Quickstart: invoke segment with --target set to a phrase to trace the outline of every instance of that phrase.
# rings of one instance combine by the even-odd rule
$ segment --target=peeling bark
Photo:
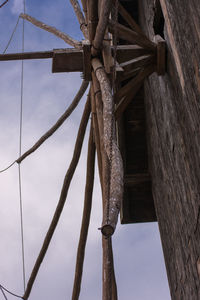
[[[104,138],[104,144],[106,153],[109,159],[110,169],[110,189],[108,203],[103,215],[102,233],[106,235],[111,235],[115,230],[118,219],[118,216],[123,196],[123,165],[121,155],[117,145],[115,131],[114,127],[113,104],[113,99],[112,95],[111,86],[104,69],[101,63],[98,59],[92,59],[92,65],[100,85],[102,95],[103,107]]]

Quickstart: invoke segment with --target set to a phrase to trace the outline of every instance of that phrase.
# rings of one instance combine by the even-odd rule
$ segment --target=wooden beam
[[[118,9],[119,13],[128,24],[131,28],[133,30],[138,33],[142,35],[147,39],[147,38],[139,26],[132,17],[123,6],[119,2],[119,6]]]
[[[116,98],[115,99],[117,103],[121,98],[121,100],[117,106],[115,111],[115,115],[116,119],[118,119],[127,107],[128,105],[133,99],[135,95],[140,88],[145,78],[155,71],[155,66],[153,65],[151,65],[140,71],[140,73],[127,84],[119,90],[120,91],[116,94]]]
[[[90,44],[83,44],[83,76],[85,80],[90,81],[91,81],[91,67],[92,69],[91,64],[91,48]]]
[[[147,39],[144,39],[144,37],[123,25],[119,24],[120,23],[115,24],[114,21],[110,20],[109,19],[108,26],[109,30],[111,33],[115,33],[115,29],[116,31],[117,29],[117,34],[120,39],[125,40],[133,44],[136,44],[140,46],[150,50],[155,51],[156,47],[156,44],[153,42]],[[116,29],[115,28],[116,26]]]
[[[125,70],[123,71],[130,71],[137,68],[146,66],[147,65],[151,63],[154,63],[155,59],[155,56],[149,55],[145,55],[147,56],[143,56],[129,60],[119,65]]]
[[[115,102],[118,103],[125,95],[126,97],[127,92],[128,92],[134,88],[139,82],[143,81],[145,77],[149,76],[155,69],[155,66],[150,66],[146,68],[141,70],[141,71],[136,78],[134,78],[125,85],[116,93],[115,98]]]
[[[137,174],[125,175],[124,178],[124,182],[125,186],[130,187],[128,186],[132,187],[132,186],[146,182],[150,182],[151,181],[150,176],[148,173],[140,173],[142,174]]]
[[[41,59],[52,58],[54,53],[54,51],[42,51],[38,52],[32,52],[16,53],[4,54],[0,54],[0,61],[20,60],[31,59]]]
[[[156,35],[154,39],[157,45],[157,74],[160,76],[165,74],[166,68],[166,43],[164,39],[159,35]]]
[[[123,63],[125,61],[135,58],[145,55],[152,55],[152,51],[149,50],[136,45],[118,45],[117,48],[117,60],[119,63]],[[113,51],[113,46],[112,48],[112,53]]]
[[[83,51],[81,50],[73,49],[70,48],[66,49],[60,49],[54,50],[53,62],[52,67],[52,71],[53,73],[62,72],[83,72]]]

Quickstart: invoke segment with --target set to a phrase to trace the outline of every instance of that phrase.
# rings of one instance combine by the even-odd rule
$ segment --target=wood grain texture
[[[200,50],[200,2],[180,0],[172,1],[160,0],[165,23],[163,34],[166,40],[168,53],[167,64],[167,72],[165,76],[158,77],[155,73],[146,81],[145,85],[147,125],[148,129],[150,166],[153,192],[163,247],[172,300],[200,299],[200,282],[198,272],[198,261],[200,254],[199,246],[200,242],[200,173],[200,136],[199,132],[200,124],[199,112],[200,108],[199,64]],[[152,39],[154,33],[153,26],[155,9],[153,0],[141,0],[139,4],[141,25],[146,34]]]

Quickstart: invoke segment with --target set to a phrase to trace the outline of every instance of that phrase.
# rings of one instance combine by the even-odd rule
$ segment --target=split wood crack
[[[77,0],[70,0],[75,12],[85,39],[81,42],[74,39],[67,34],[51,26],[45,24],[26,14],[21,14],[20,17],[40,28],[49,32],[60,38],[76,49],[63,49],[46,52],[0,55],[0,60],[21,59],[53,57],[53,69],[56,73],[69,71],[68,67],[69,57],[72,62],[70,71],[76,71],[83,72],[84,79],[81,88],[71,105],[50,130],[38,140],[35,145],[15,161],[20,164],[24,159],[34,151],[49,137],[57,130],[76,107],[87,88],[90,80],[90,88],[78,133],[72,160],[65,177],[59,201],[56,210],[30,277],[27,286],[23,299],[28,299],[36,277],[64,207],[69,187],[79,159],[86,128],[90,113],[92,117],[88,147],[87,169],[83,218],[78,249],[72,300],[77,300],[80,293],[84,256],[91,210],[94,175],[95,147],[96,148],[102,193],[103,216],[101,229],[102,233],[103,259],[103,300],[117,300],[117,291],[115,279],[111,236],[114,232],[116,227],[123,196],[123,165],[121,155],[118,147],[115,126],[116,120],[121,117],[130,102],[139,90],[145,78],[156,71],[158,75],[165,75],[165,42],[160,36],[156,36],[154,41],[150,41],[133,19],[120,3],[118,3],[118,12],[127,23],[129,27],[124,26],[111,18],[111,11],[115,6],[116,0],[101,0],[98,7],[98,1],[88,0],[82,0],[83,13]],[[113,45],[114,35],[116,39],[125,45]],[[121,84],[121,88],[115,89]],[[113,90],[117,91],[113,95]],[[78,60],[79,64],[75,65]]]

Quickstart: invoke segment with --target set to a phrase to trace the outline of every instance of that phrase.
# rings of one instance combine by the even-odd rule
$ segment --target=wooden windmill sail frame
[[[39,255],[27,285],[23,299],[28,299],[40,266],[45,255],[62,211],[71,179],[80,155],[81,146],[90,112],[92,113],[92,122],[88,150],[88,160],[85,202],[85,214],[88,214],[91,200],[94,168],[94,154],[96,145],[102,191],[103,205],[103,215],[101,228],[103,248],[103,300],[117,300],[117,295],[113,264],[111,236],[115,230],[123,196],[123,164],[117,140],[116,120],[120,118],[128,105],[141,86],[145,78],[156,71],[158,75],[163,75],[165,71],[165,41],[157,35],[154,41],[150,41],[142,32],[139,27],[119,3],[119,12],[127,21],[129,27],[119,24],[116,19],[112,19],[112,10],[119,1],[103,0],[99,3],[91,0],[82,1],[84,16],[77,0],[71,0],[81,28],[86,40],[82,42],[77,41],[56,29],[41,22],[26,14],[21,14],[20,17],[43,29],[56,35],[75,48],[54,50],[47,52],[8,54],[0,55],[0,60],[53,58],[52,72],[83,72],[83,83],[77,96],[79,100],[86,89],[87,81],[91,81],[89,94],[80,126],[72,162],[66,175],[59,202]],[[84,249],[87,233],[81,234],[77,262],[76,273],[72,300],[78,299],[79,295],[83,262],[83,257],[79,253]],[[61,119],[29,150],[15,161],[20,164],[24,159],[34,151],[58,128],[71,112],[70,108]],[[112,44],[113,37],[127,42],[123,45]],[[82,230],[89,225],[82,223]],[[117,63],[121,56],[123,63]]]

